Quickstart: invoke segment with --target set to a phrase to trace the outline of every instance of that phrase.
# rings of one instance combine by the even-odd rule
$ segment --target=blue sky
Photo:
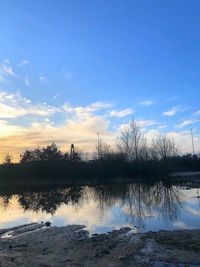
[[[199,0],[138,1],[106,0],[81,1],[76,0],[48,1],[0,0],[0,89],[1,95],[0,102],[1,112],[0,121],[2,132],[0,136],[0,143],[15,135],[19,144],[18,152],[22,148],[45,143],[53,140],[60,141],[60,145],[74,141],[85,149],[88,145],[96,140],[95,132],[101,131],[106,141],[114,139],[120,128],[133,117],[142,125],[149,136],[154,132],[167,134],[171,137],[176,138],[181,145],[189,138],[189,129],[193,128],[197,150],[200,145],[199,138],[200,106],[199,102],[200,90],[200,19],[199,15],[200,5]],[[192,144],[188,143],[182,150],[190,152]],[[11,149],[7,143],[0,152]],[[76,137],[68,136],[67,131],[73,133]],[[60,137],[60,129],[67,132]],[[45,132],[43,137],[39,138],[41,130]],[[30,142],[32,136],[37,136],[36,140]],[[24,138],[30,141],[23,145]]]

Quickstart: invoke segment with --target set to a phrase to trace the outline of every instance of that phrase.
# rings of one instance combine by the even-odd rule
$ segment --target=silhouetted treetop
[[[26,162],[45,161],[54,161],[69,160],[69,156],[68,153],[63,153],[58,149],[56,144],[54,143],[52,143],[52,144],[48,146],[43,148],[39,148],[39,147],[33,150],[27,150],[22,154],[20,156],[20,162],[22,163]]]

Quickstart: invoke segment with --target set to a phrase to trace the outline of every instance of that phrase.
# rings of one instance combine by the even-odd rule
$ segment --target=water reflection
[[[166,220],[173,221],[177,218],[182,207],[182,204],[180,200],[181,196],[181,192],[177,187],[164,185],[160,182],[159,184],[152,186],[141,184],[115,185],[108,185],[99,187],[95,187],[94,194],[95,200],[99,202],[99,207],[102,212],[117,203],[119,203],[120,207],[124,210],[128,222],[133,225],[137,225],[138,228],[144,228],[146,218],[156,215],[160,216]]]
[[[128,223],[133,226],[136,226],[140,229],[144,228],[150,217],[155,217],[160,218],[163,220],[173,222],[178,218],[182,208],[182,191],[177,187],[160,183],[153,186],[142,184],[116,184],[100,185],[91,187],[87,186],[70,186],[63,188],[46,188],[40,189],[36,188],[32,191],[20,188],[20,190],[6,189],[1,189],[0,198],[1,212],[6,211],[9,207],[12,198],[15,196],[20,207],[24,212],[31,211],[35,213],[42,212],[49,214],[54,215],[59,208],[64,205],[70,205],[76,208],[76,210],[80,210],[84,205],[88,205],[92,201],[95,203],[99,210],[100,218],[104,217],[104,214],[114,207],[118,207],[124,218],[124,223]]]
[[[81,206],[81,204],[84,199],[84,188],[78,187],[68,187],[70,188],[60,189],[61,188],[46,191],[34,192],[26,192],[19,195],[19,200],[18,200],[21,206],[25,210],[31,210],[35,212],[42,211],[44,211],[53,215],[59,207],[63,204],[67,204],[71,203],[72,205]]]

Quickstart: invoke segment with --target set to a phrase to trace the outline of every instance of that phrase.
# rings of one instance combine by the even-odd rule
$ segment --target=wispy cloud
[[[180,123],[176,125],[175,126],[179,128],[182,128],[196,123],[200,122],[200,120],[196,119],[187,119],[189,120],[185,120]]]
[[[29,61],[25,59],[23,60],[19,63],[20,66],[24,66],[29,64]]]
[[[26,75],[24,81],[25,85],[29,87],[30,87],[30,81],[28,75]]]
[[[113,110],[110,112],[110,116],[115,117],[117,117],[122,118],[130,115],[134,113],[134,110],[133,110],[129,108],[128,109],[124,109],[119,111]]]
[[[141,127],[145,127],[152,126],[157,124],[157,122],[153,120],[143,120],[141,119],[139,120],[140,119],[136,120],[137,125]]]
[[[3,65],[1,65],[3,70],[5,73],[14,77],[16,77],[18,76],[14,73],[13,68],[14,67],[10,66],[2,64]]]
[[[143,100],[145,101],[140,101],[139,104],[143,106],[150,106],[154,103],[153,102],[152,100]]]
[[[168,125],[164,124],[157,127],[160,129],[164,129],[168,127]]]
[[[46,77],[44,76],[39,76],[39,79],[41,82],[46,81]]]
[[[54,107],[52,107],[45,104],[32,104],[30,100],[23,97],[20,93],[21,92],[16,92],[13,94],[9,94],[5,92],[0,92],[0,111],[1,109],[0,115],[0,119],[4,119],[15,118],[27,115],[48,116],[50,116],[56,112],[58,110]]]
[[[179,97],[180,96],[176,95],[171,97],[167,100],[169,101],[173,101],[178,99]]]
[[[59,96],[59,94],[55,94],[53,97],[53,99],[57,99]]]
[[[200,110],[196,110],[198,111],[194,112],[194,115],[200,115]]]
[[[8,59],[4,59],[3,62],[0,63],[0,80],[2,81],[6,81],[9,76],[13,77],[18,78],[17,74],[14,72],[13,67],[12,65],[11,67],[10,60]]]
[[[172,107],[172,108],[164,112],[163,113],[164,116],[173,116],[179,112],[182,112],[186,109],[180,106],[175,106],[177,107]]]
[[[6,60],[5,58],[3,62],[6,64],[10,64],[10,59],[6,58]]]
[[[68,103],[64,104],[62,107],[63,110],[69,113],[75,113],[75,114],[83,117],[87,117],[91,115],[93,113],[97,111],[98,111],[110,108],[112,107],[112,104],[107,102],[103,102],[99,101],[91,104],[87,106],[81,106],[73,107]]]
[[[4,81],[4,78],[1,72],[0,73],[0,82]]]

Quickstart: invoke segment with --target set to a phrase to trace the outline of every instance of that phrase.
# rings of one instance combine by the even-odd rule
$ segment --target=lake
[[[77,186],[77,185],[61,187],[32,187],[31,189],[19,187],[18,188],[4,187],[0,187],[0,228],[4,228],[32,222],[50,221],[52,225],[61,226],[69,224],[84,224],[91,233],[103,233],[126,226],[133,227],[135,232],[155,231],[162,229],[191,229],[200,228],[200,189],[196,188],[188,188],[158,183],[154,185],[149,185],[134,183],[132,184],[114,184],[90,186]]]

